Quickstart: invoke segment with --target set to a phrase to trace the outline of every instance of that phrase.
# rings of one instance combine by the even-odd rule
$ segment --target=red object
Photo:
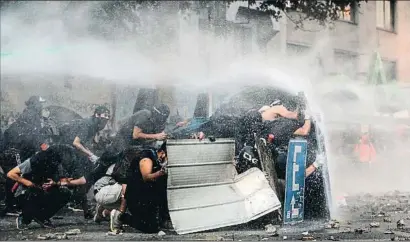
[[[16,182],[13,186],[11,190],[12,194],[13,193],[17,190],[19,183]]]
[[[376,156],[376,151],[372,143],[370,142],[369,137],[367,134],[363,134],[361,138],[359,143],[355,145],[355,153],[356,153],[358,157],[360,162],[373,162]]]
[[[273,134],[269,134],[268,137],[268,142],[271,143],[272,143],[274,139],[274,135]]]

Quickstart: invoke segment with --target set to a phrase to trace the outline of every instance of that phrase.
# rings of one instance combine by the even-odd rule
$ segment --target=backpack
[[[124,157],[117,162],[116,163],[113,169],[111,176],[115,181],[121,184],[126,184],[129,176],[130,172],[131,161],[129,161]]]
[[[116,162],[112,172],[111,177],[117,182],[121,184],[126,184],[128,179],[132,173],[131,165],[133,162],[133,160],[130,161],[126,159],[126,157],[124,153],[122,153],[121,158]],[[147,151],[152,152],[152,153],[155,158],[155,153],[152,149],[142,148],[137,152],[139,152],[135,160],[139,160],[142,154],[142,153]]]

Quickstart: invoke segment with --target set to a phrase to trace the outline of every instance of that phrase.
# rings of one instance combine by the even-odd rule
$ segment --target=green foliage
[[[280,0],[256,2],[255,0],[248,0],[249,6],[255,6],[259,10],[268,13],[272,16],[278,19],[282,17],[282,13],[290,12],[291,11],[300,13],[304,16],[295,24],[302,24],[303,21],[308,20],[313,20],[317,21],[322,25],[329,21],[334,21],[339,19],[339,13],[344,10],[348,7],[360,7],[360,2],[367,2],[367,0]],[[232,3],[238,0],[228,0],[228,2]]]

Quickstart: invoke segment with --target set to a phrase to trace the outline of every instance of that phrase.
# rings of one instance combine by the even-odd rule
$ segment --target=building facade
[[[330,74],[335,73],[347,75],[354,79],[364,80],[368,74],[370,65],[375,52],[379,52],[382,60],[387,81],[393,82],[410,83],[410,1],[398,1],[381,0],[377,1],[369,1],[340,12],[340,20],[334,22],[330,29],[326,29],[315,22],[306,22],[303,29],[296,29],[290,18],[296,17],[294,13],[280,20],[280,30],[278,34],[271,42],[273,53],[277,53],[278,45],[281,52],[290,55],[303,53],[315,48],[319,49],[318,54],[318,59],[324,62],[325,73]]]

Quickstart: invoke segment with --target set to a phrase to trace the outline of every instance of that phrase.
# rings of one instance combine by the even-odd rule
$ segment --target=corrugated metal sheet
[[[214,229],[248,222],[280,208],[281,204],[264,175],[259,169],[253,168],[238,176],[233,164],[234,152],[234,140],[228,139],[220,139],[215,142],[192,140],[173,140],[167,142],[168,156],[168,202],[171,219],[176,232],[180,234],[184,234]]]

